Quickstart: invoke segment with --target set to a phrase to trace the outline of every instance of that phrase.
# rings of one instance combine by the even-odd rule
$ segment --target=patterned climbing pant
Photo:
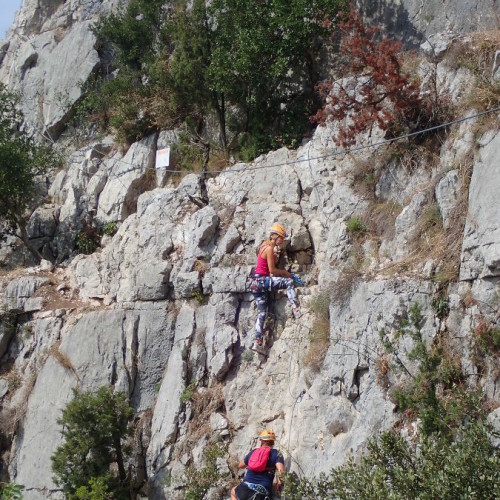
[[[258,312],[255,324],[255,337],[260,338],[262,337],[265,320],[267,315],[269,299],[269,291],[272,291],[280,289],[286,289],[287,297],[294,308],[298,306],[297,297],[294,285],[294,281],[292,278],[278,277],[257,277],[252,280],[251,289],[254,297]]]

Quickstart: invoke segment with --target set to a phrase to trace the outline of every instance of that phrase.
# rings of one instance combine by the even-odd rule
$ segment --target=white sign
[[[170,148],[168,147],[163,149],[157,150],[156,155],[156,161],[155,165],[157,169],[160,168],[167,167],[169,166],[170,156]]]

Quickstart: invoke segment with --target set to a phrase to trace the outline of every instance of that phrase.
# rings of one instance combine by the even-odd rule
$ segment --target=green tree
[[[94,498],[98,491],[112,494],[114,498],[126,498],[127,476],[124,463],[127,455],[127,450],[123,445],[123,440],[130,432],[128,424],[133,412],[125,395],[121,393],[114,393],[111,387],[102,387],[95,393],[91,392],[75,393],[75,397],[66,407],[61,418],[58,422],[62,427],[64,443],[58,447],[52,458],[52,467],[56,484],[60,485],[69,498]],[[115,463],[118,470],[118,477],[111,474],[109,467]]]
[[[319,79],[318,62],[325,42],[336,28],[337,13],[348,3],[344,0],[267,0],[259,3],[240,0],[217,0],[207,3],[203,0],[179,0],[169,9],[160,1],[133,0],[124,12],[100,21],[94,31],[100,40],[115,47],[118,78],[124,78],[124,87],[112,86],[110,77],[103,74],[102,86],[120,97],[106,97],[102,107],[100,97],[111,93],[97,89],[83,101],[88,104],[91,112],[104,117],[118,130],[131,126],[136,139],[139,128],[146,132],[165,123],[176,124],[185,123],[196,137],[200,136],[211,114],[215,114],[219,124],[220,145],[225,150],[228,145],[227,133],[229,129],[239,135],[250,144],[253,156],[271,147],[283,144],[295,145],[310,125],[309,117],[319,107],[314,89]]]
[[[387,352],[394,358],[395,365],[407,374],[407,383],[394,392],[400,409],[404,411],[399,424],[409,417],[419,421],[416,437],[403,437],[395,430],[386,431],[368,442],[366,454],[357,462],[352,457],[347,464],[317,478],[299,478],[292,473],[285,482],[286,496],[289,500],[329,499],[342,500],[381,499],[440,499],[449,500],[471,498],[492,499],[500,497],[500,451],[492,442],[491,438],[500,436],[487,422],[481,395],[466,384],[458,362],[447,354],[443,346],[444,340],[438,337],[428,346],[422,336],[423,318],[419,304],[415,302],[409,309],[407,318],[402,318],[400,331],[392,341],[381,331],[381,339]],[[409,369],[404,363],[400,352],[395,343],[401,336],[410,339],[412,346],[406,356],[418,364]]]
[[[116,51],[118,65],[122,67],[128,67],[140,72],[157,54],[158,49],[162,46],[159,41],[163,35],[162,25],[168,11],[164,8],[165,0],[131,0],[123,11],[101,19],[95,24],[93,30],[101,40],[111,42]]]
[[[323,42],[334,29],[336,16],[346,3],[341,0],[306,0],[251,2],[240,0],[215,0],[206,6],[204,0],[196,0],[192,9],[185,8],[182,14],[174,19],[174,55],[171,71],[177,92],[187,92],[187,100],[199,99],[201,109],[209,106],[215,110],[219,121],[221,141],[224,148],[226,141],[226,122],[232,121],[234,131],[249,134],[256,144],[259,152],[273,145],[273,141],[284,143],[299,139],[307,126],[310,114],[314,111],[314,90],[319,78],[317,64]],[[227,113],[228,108],[234,108],[238,111],[228,118]],[[197,93],[193,86],[204,91]],[[284,136],[289,134],[288,141]]]
[[[351,459],[345,466],[332,470],[329,475],[323,475],[317,480],[299,480],[295,475],[290,475],[285,482],[286,497],[291,500],[327,499],[344,500],[364,500],[368,499],[393,500],[435,499],[450,500],[460,498],[497,499],[500,493],[500,452],[491,442],[491,429],[480,420],[464,426],[456,439],[451,441],[438,434],[427,436],[419,434],[415,443],[403,438],[391,430],[368,443],[368,453],[357,464]]]
[[[41,259],[41,254],[28,238],[27,225],[30,216],[35,206],[35,201],[41,181],[45,182],[43,175],[58,165],[59,161],[54,151],[50,146],[38,143],[26,133],[22,131],[23,117],[17,108],[18,98],[7,91],[4,85],[0,84],[0,217],[7,224],[3,232],[13,234],[20,238],[38,263]]]

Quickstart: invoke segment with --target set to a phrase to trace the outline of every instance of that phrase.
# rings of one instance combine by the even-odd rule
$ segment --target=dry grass
[[[500,126],[498,115],[498,113],[490,113],[482,116],[473,124],[472,129],[475,137],[480,138],[487,132],[493,131],[495,133],[499,130]]]
[[[197,259],[194,263],[193,267],[193,271],[199,272],[202,277],[211,267],[210,263],[203,260]]]
[[[449,215],[449,224],[445,230],[436,202],[430,202],[426,210],[424,210],[411,241],[412,250],[408,256],[387,266],[379,272],[380,275],[389,276],[402,273],[408,274],[412,272],[418,274],[422,264],[430,259],[436,262],[435,271],[432,279],[441,286],[445,286],[457,280],[459,275],[461,250],[464,230],[468,208],[468,189],[472,172],[473,158],[472,154],[463,160],[457,167],[461,181],[461,190],[456,202],[454,210]],[[433,185],[428,191],[433,192]]]
[[[312,324],[309,336],[309,348],[303,359],[304,364],[309,367],[315,372],[319,372],[322,366],[330,344],[330,325],[328,320],[320,319],[315,319]]]
[[[71,362],[67,356],[62,353],[59,349],[62,340],[59,340],[53,344],[50,349],[49,354],[53,356],[62,366],[72,372],[75,376],[78,381],[81,381],[76,370]]]
[[[380,238],[393,239],[395,232],[395,221],[397,217],[402,211],[403,207],[393,200],[388,200],[387,202],[379,203],[374,203],[369,206],[367,211],[366,218],[370,221],[369,224],[370,231]]]
[[[390,363],[385,354],[375,359],[375,367],[376,381],[379,386],[387,390],[390,386],[389,374],[390,368]]]
[[[331,296],[333,302],[341,304],[346,302],[350,297],[356,285],[361,279],[363,274],[361,269],[362,261],[358,258],[351,259],[351,261],[342,271],[339,277],[333,286]]]
[[[309,304],[310,311],[314,314],[314,318],[309,335],[309,348],[303,359],[304,364],[316,372],[320,370],[330,345],[330,324],[329,315],[330,297],[328,293],[323,291],[313,296]]]
[[[368,159],[353,157],[354,165],[351,172],[352,178],[352,186],[356,194],[365,199],[372,200],[375,198],[375,188],[380,176],[380,164],[384,160],[378,157]]]
[[[500,104],[500,83],[492,80],[492,69],[496,51],[500,45],[500,30],[487,32],[475,33],[459,43],[454,44],[447,57],[448,62],[458,68],[463,67],[468,69],[476,78],[476,86],[464,99],[463,105],[468,108],[472,107],[481,110],[485,110]]]
[[[37,378],[37,374],[33,373],[27,376],[23,380],[18,373],[13,370],[6,377],[9,381],[9,386],[12,380],[13,387],[8,390],[16,391],[18,390],[22,391],[22,397],[15,398],[18,402],[15,405],[4,400],[4,404],[0,411],[0,428],[4,435],[11,436],[15,434],[18,425],[25,417],[27,409],[29,397],[35,385]]]
[[[210,434],[209,418],[211,414],[224,408],[224,397],[222,389],[222,384],[217,383],[212,386],[201,391],[199,389],[194,391],[191,399],[192,411],[192,418],[188,426],[188,433],[189,437],[186,444],[190,445],[198,441],[202,436]]]
[[[460,296],[460,302],[465,309],[479,305],[478,304],[478,302],[476,298],[475,298],[471,289],[468,289],[467,291]]]
[[[477,76],[481,76],[486,77],[491,76],[491,70],[496,50],[500,45],[500,30],[472,33],[465,39],[459,42],[454,43],[453,47],[450,49],[446,57],[447,62],[456,66],[454,67],[465,67],[472,71]]]

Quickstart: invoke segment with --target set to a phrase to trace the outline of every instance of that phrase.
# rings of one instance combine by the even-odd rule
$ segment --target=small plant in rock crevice
[[[102,234],[112,236],[117,233],[118,228],[118,224],[116,221],[112,221],[105,224],[102,228]]]
[[[89,255],[96,251],[100,244],[100,235],[98,230],[90,226],[86,226],[80,231],[76,233],[75,240],[75,245],[77,252],[82,254]]]
[[[359,236],[365,233],[366,231],[366,227],[364,223],[361,219],[360,217],[356,216],[349,219],[346,224],[346,228],[349,233],[355,236]]]
[[[500,357],[500,327],[496,326],[482,317],[476,318],[476,325],[473,331],[473,351],[477,362],[487,356]]]
[[[199,304],[203,304],[207,303],[208,299],[208,296],[204,295],[202,291],[200,290],[195,290],[197,291],[193,292],[193,297]]]
[[[181,404],[185,404],[186,403],[192,399],[195,391],[196,386],[194,382],[191,382],[183,391],[181,394],[180,399]]]
[[[22,499],[22,492],[25,488],[25,486],[12,483],[0,483],[0,498],[3,500],[13,500]]]
[[[448,316],[450,310],[449,303],[449,298],[445,292],[442,291],[433,299],[432,304],[433,309],[437,317],[441,320]]]
[[[217,465],[217,459],[226,456],[226,450],[224,446],[217,444],[213,444],[205,450],[202,466],[198,467],[192,466],[187,467],[185,474],[186,480],[186,488],[184,491],[184,498],[187,500],[200,500],[204,498],[207,491],[221,480],[224,479],[224,474],[221,473]]]
[[[247,350],[243,353],[242,360],[247,363],[251,362],[254,358],[254,354],[251,350]]]

